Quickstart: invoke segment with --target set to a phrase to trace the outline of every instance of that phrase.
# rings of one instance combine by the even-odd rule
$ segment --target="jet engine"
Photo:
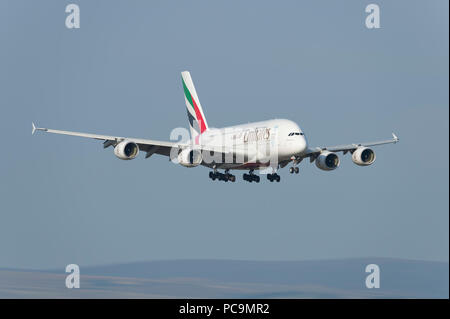
[[[135,158],[139,153],[139,148],[137,144],[133,142],[129,141],[123,141],[121,142],[115,146],[114,150],[114,154],[120,159],[125,160],[130,160]]]
[[[338,155],[334,153],[328,151],[324,151],[316,158],[315,163],[318,168],[328,171],[336,169],[339,166],[340,162]]]
[[[356,164],[362,166],[367,166],[372,164],[375,160],[376,159],[375,152],[371,149],[367,147],[359,147],[353,152],[352,157],[352,161]]]
[[[201,150],[188,148],[183,150],[178,154],[178,161],[180,165],[187,167],[194,167],[200,165],[202,162],[202,155]]]

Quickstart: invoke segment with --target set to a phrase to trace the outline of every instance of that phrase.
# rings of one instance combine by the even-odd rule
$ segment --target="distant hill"
[[[319,261],[252,261],[218,260],[183,260],[140,262],[90,267],[80,265],[81,275],[81,289],[65,289],[65,271],[50,271],[0,270],[0,298],[7,298],[157,298],[346,298],[449,298],[449,264],[445,262],[436,262],[379,258],[327,260]],[[381,287],[377,289],[366,289],[365,284],[365,266],[373,263],[379,265],[381,274]]]

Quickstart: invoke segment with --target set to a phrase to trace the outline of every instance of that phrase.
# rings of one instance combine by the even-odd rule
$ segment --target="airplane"
[[[36,127],[32,121],[32,135],[37,131],[102,140],[104,149],[113,146],[115,156],[122,160],[130,160],[136,158],[140,151],[145,153],[145,159],[155,154],[166,156],[172,161],[186,167],[206,166],[212,169],[209,173],[209,177],[214,180],[235,182],[236,176],[231,174],[230,170],[243,170],[249,172],[243,174],[243,179],[248,182],[260,182],[260,174],[255,174],[255,170],[265,173],[270,182],[280,182],[280,176],[278,170],[290,164],[289,173],[294,174],[299,174],[298,164],[304,159],[309,158],[310,163],[314,162],[319,169],[329,171],[336,169],[341,164],[337,152],[351,153],[352,160],[356,165],[365,166],[373,164],[376,158],[375,153],[371,147],[385,144],[396,143],[400,140],[393,132],[391,139],[367,143],[357,143],[345,145],[326,147],[309,147],[305,134],[295,122],[285,119],[276,119],[233,126],[219,129],[210,127],[207,122],[189,71],[181,72],[182,83],[190,128],[190,138],[185,141],[161,141],[137,138],[93,134]],[[224,170],[223,174],[218,170]]]

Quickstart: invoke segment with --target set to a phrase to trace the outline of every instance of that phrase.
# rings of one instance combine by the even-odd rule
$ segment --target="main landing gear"
[[[280,176],[276,173],[272,173],[274,174],[267,174],[267,178],[270,182],[277,181],[275,182],[280,182]]]
[[[216,171],[212,172],[214,171],[209,172],[209,176],[213,181],[217,179],[221,181],[229,182],[227,181],[235,182],[236,178],[235,175],[230,174],[227,169],[224,174]]]
[[[259,183],[260,181],[260,176],[254,174],[252,169],[249,173],[249,174],[244,173],[243,175],[243,179],[246,181],[250,182],[255,181],[253,182]]]
[[[214,169],[214,171],[209,171],[209,176],[213,181],[217,179],[218,180],[227,182],[229,181],[234,182],[237,180],[236,179],[235,175],[230,174],[228,169],[224,171],[226,172],[222,173],[221,173]],[[260,176],[255,174],[254,175],[254,170],[250,170],[248,174],[246,173],[243,174],[243,179],[248,182],[254,182],[259,183],[260,181]],[[277,181],[275,182],[280,182],[280,177],[277,173],[273,173],[271,174],[267,174],[267,178],[270,182]]]

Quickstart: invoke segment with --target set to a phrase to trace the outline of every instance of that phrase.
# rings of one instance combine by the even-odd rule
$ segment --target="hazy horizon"
[[[427,262],[377,258],[351,260],[286,262],[282,261],[257,261],[203,260],[146,262],[90,267],[80,267],[80,289],[67,289],[63,283],[67,275],[63,270],[43,271],[10,270],[0,269],[0,298],[448,298],[448,262]],[[365,265],[375,263],[380,267],[381,283],[379,289],[367,289],[365,285]]]

